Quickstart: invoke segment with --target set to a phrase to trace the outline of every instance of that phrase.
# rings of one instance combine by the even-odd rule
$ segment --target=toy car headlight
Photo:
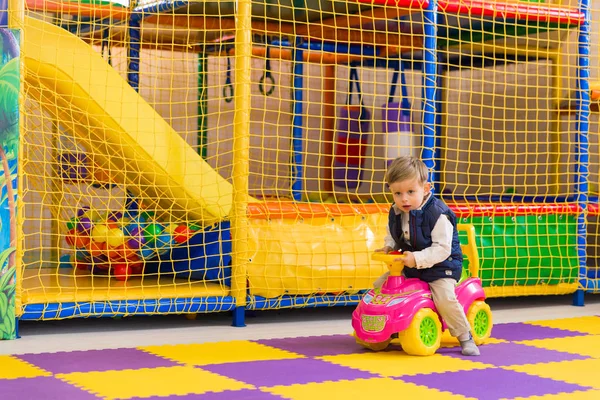
[[[362,298],[364,299],[362,299],[365,304],[369,304],[373,299],[373,296],[369,294],[367,294]]]
[[[406,298],[403,297],[397,297],[389,302],[386,306],[386,307],[390,307],[400,303],[401,302]]]

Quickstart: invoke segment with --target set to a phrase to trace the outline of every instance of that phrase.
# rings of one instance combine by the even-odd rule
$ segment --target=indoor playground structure
[[[461,224],[473,226],[474,251],[466,266],[478,259],[478,274],[486,297],[573,294],[574,305],[584,305],[584,294],[600,292],[600,229],[598,199],[599,9],[586,0],[417,0],[190,1],[105,0],[9,0],[0,10],[2,53],[0,76],[0,157],[2,164],[0,263],[0,338],[16,338],[18,321],[94,317],[232,312],[234,326],[244,326],[245,310],[356,305],[387,267],[370,256],[383,242],[391,199],[383,180],[388,162],[401,154],[419,155],[430,168],[434,192],[454,210]]]

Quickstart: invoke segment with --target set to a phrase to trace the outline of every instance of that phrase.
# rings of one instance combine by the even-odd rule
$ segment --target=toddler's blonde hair
[[[388,185],[392,184],[396,182],[400,182],[417,178],[420,184],[426,183],[428,179],[428,172],[429,170],[425,164],[418,158],[411,156],[401,156],[392,161],[392,162],[389,166],[386,173],[385,178]]]

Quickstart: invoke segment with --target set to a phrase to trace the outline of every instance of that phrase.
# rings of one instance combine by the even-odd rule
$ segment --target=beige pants
[[[452,336],[460,338],[460,340],[466,340],[470,331],[470,326],[463,309],[456,297],[455,292],[456,281],[451,278],[444,278],[428,283],[432,294],[433,300],[439,313],[445,321]],[[374,288],[380,288],[390,274],[387,272],[374,282]]]

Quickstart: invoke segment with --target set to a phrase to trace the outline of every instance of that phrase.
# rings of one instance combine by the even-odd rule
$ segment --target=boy
[[[385,246],[377,251],[388,253],[393,250],[403,250],[404,275],[409,278],[418,278],[428,283],[432,293],[433,300],[438,311],[448,326],[451,335],[459,339],[463,355],[472,356],[481,355],[471,335],[469,323],[462,307],[458,302],[455,295],[455,287],[461,276],[463,258],[456,226],[456,216],[444,202],[434,197],[431,192],[431,185],[428,181],[428,168],[421,160],[408,156],[403,156],[393,160],[386,173],[386,181],[393,195],[394,202],[389,213],[388,233],[385,239]],[[389,272],[379,278],[373,285],[379,289],[387,278]]]

